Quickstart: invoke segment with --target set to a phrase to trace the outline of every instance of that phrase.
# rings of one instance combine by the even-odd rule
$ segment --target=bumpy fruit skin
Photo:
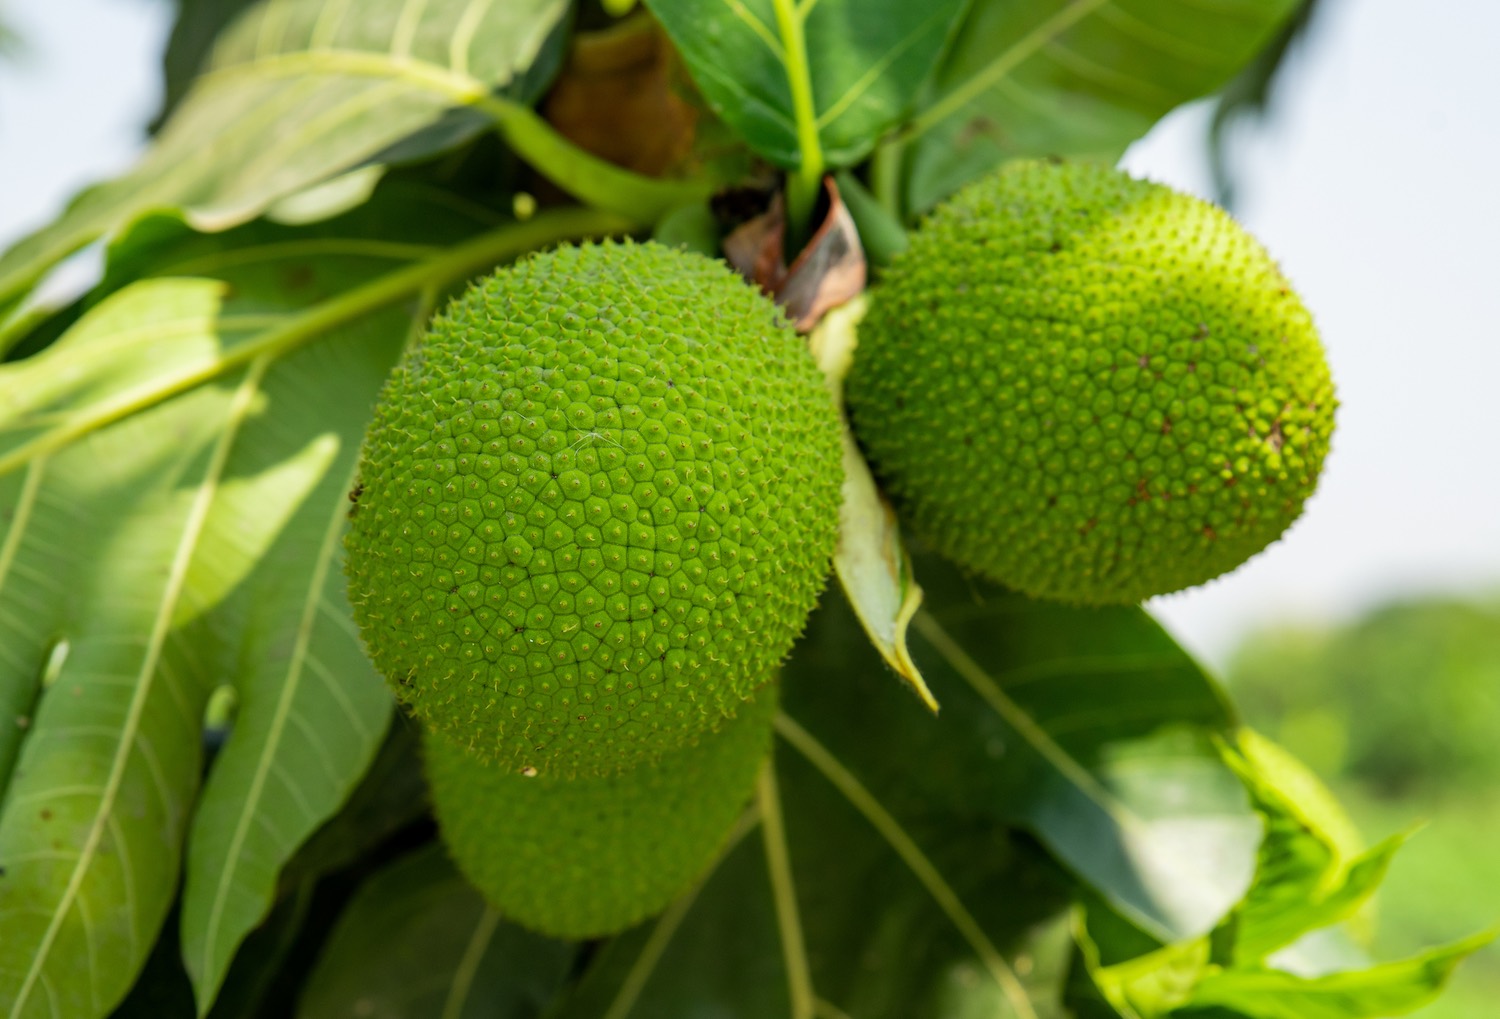
[[[1079,604],[1130,603],[1206,581],[1237,566],[1276,539],[1299,515],[1328,451],[1337,400],[1311,317],[1265,250],[1220,208],[1104,167],[1022,161],[970,186],[929,217],[873,293],[845,393],[854,429],[897,508],[917,534],[956,562],[1027,594]]]
[[[504,917],[541,933],[573,940],[614,934],[658,912],[686,889],[712,862],[748,798],[770,746],[777,686],[768,683],[719,733],[704,734],[697,743],[628,772],[604,778],[530,778],[478,761],[458,744],[432,733],[425,740],[426,765],[434,812],[451,857],[464,875]]]
[[[430,727],[507,767],[568,775],[598,775],[633,767],[718,727],[774,671],[799,633],[826,579],[834,546],[841,473],[837,413],[808,350],[770,301],[716,260],[652,244],[608,244],[561,248],[502,269],[469,289],[444,312],[389,379],[366,437],[346,562],[351,600],[369,655],[410,709]]]

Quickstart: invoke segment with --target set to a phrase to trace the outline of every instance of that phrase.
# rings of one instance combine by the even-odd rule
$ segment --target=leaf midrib
[[[48,461],[47,456],[39,456],[30,463],[17,501],[12,511],[10,526],[6,533],[4,543],[0,547],[0,589],[3,589],[15,560],[39,493],[41,479]]]
[[[216,996],[222,977],[214,968],[218,932],[241,859],[241,853],[283,735],[295,696],[300,686],[309,652],[312,633],[330,566],[334,558],[346,511],[345,493],[353,486],[357,465],[338,489],[339,497],[324,533],[305,597],[283,683],[270,726],[266,732],[252,780],[243,802],[216,885],[205,929],[200,979],[213,983],[202,996],[206,1002]],[[269,363],[268,357],[256,362],[257,366]]]
[[[908,869],[969,946],[1021,1019],[1038,1019],[1024,986],[953,889],[916,842],[878,800],[838,758],[796,721],[784,712],[778,712],[774,723],[777,734],[800,753],[876,831]]]
[[[252,369],[237,389],[226,416],[225,423],[196,492],[156,611],[144,658],[136,676],[135,688],[100,800],[68,882],[52,914],[10,1012],[11,1019],[18,1019],[38,980],[42,978],[53,945],[76,900],[96,856],[106,827],[111,823],[129,757],[134,748],[146,703],[154,686],[158,663],[172,624],[175,607],[185,585],[188,569],[226,466],[235,435],[248,414],[259,389],[260,375]],[[135,916],[128,918],[133,932]]]
[[[313,79],[318,75],[378,78],[435,92],[459,106],[482,105],[493,120],[508,112],[513,104],[498,97],[489,97],[487,88],[477,79],[433,63],[352,50],[329,50],[280,54],[206,73],[194,88],[194,95],[210,94],[216,88],[232,88],[244,79],[270,80],[281,77]],[[37,275],[32,268],[37,265],[50,266],[100,231],[96,220],[111,217],[104,211],[82,220],[73,230],[60,232],[16,270],[0,275],[0,293],[15,294]],[[210,158],[213,146],[198,146],[185,159],[169,163],[169,171],[152,177],[141,189],[141,202],[150,205],[156,195],[168,193],[179,177],[192,170],[198,160]],[[140,170],[150,166],[150,157],[134,172],[104,186],[110,188],[131,180]]]
[[[1108,789],[1068,752],[1024,709],[1004,693],[999,683],[954,640],[929,612],[922,611],[914,618],[913,625],[973,690],[998,714],[1050,765],[1068,782],[1109,817],[1123,832],[1143,841],[1148,837],[1148,824]],[[1156,918],[1132,908],[1134,917],[1160,937],[1170,940],[1172,933]],[[1182,883],[1206,888],[1209,883],[1194,871],[1180,871],[1175,878]]]

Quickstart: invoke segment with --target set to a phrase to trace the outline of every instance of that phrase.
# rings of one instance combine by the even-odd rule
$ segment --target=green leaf
[[[904,198],[908,213],[922,213],[965,183],[1007,159],[1030,156],[1060,156],[1112,162],[1162,115],[1181,103],[1216,90],[1254,56],[1297,5],[1298,0],[1227,0],[1209,5],[1193,0],[1044,0],[1020,4],[1005,0],[975,0],[909,129]]]
[[[1266,825],[1253,882],[1241,901],[1210,934],[1153,948],[1120,950],[1131,939],[1107,906],[1089,902],[1078,928],[1081,967],[1092,985],[1093,1000],[1078,978],[1070,988],[1070,998],[1092,1013],[1107,1005],[1124,1019],[1171,1017],[1270,1019],[1363,1019],[1408,1011],[1434,998],[1458,961],[1491,940],[1489,935],[1469,939],[1404,962],[1361,968],[1363,957],[1350,960],[1343,946],[1332,940],[1304,947],[1303,935],[1346,919],[1374,892],[1403,838],[1390,839],[1366,853],[1351,854],[1327,832],[1341,830],[1347,821],[1327,790],[1303,766],[1273,744],[1248,731],[1240,736],[1238,751],[1223,748],[1224,758],[1244,783]],[[1300,973],[1266,966],[1267,955],[1295,942],[1290,954],[1279,952],[1273,962],[1305,970]],[[1333,969],[1321,964],[1343,956]]]
[[[0,259],[0,308],[23,292],[59,259],[101,236],[117,232],[148,211],[177,208],[196,229],[218,230],[246,221],[277,200],[344,173],[441,120],[453,107],[474,106],[494,120],[513,148],[564,188],[624,214],[651,216],[693,198],[703,187],[647,180],[605,164],[567,143],[521,103],[493,94],[527,68],[567,10],[566,0],[507,0],[503,3],[473,3],[468,0],[368,0],[354,9],[342,0],[264,0],[233,25],[216,48],[209,69],[171,118],[140,165],[127,176],[82,193],[58,221],[25,239]]]
[[[935,771],[928,761],[942,735],[928,732],[918,777],[939,802],[964,794],[987,803],[1010,822],[1033,830],[1055,856],[1135,924],[1162,940],[1207,930],[1239,896],[1248,881],[1258,826],[1233,775],[1220,764],[1206,734],[1226,728],[1231,720],[1220,691],[1144,611],[1134,608],[1077,609],[1034,601],[989,585],[970,582],[949,565],[930,555],[917,561],[928,603],[913,623],[913,653],[944,709],[943,720],[966,725],[964,765]],[[869,756],[873,748],[861,746],[861,731],[895,720],[863,720],[846,704],[851,726],[835,746],[848,755]],[[828,647],[828,660],[848,653]],[[862,693],[855,706],[862,710],[869,697]]]
[[[916,563],[932,598],[914,630],[913,650],[944,710],[935,718],[887,674],[850,608],[832,590],[785,670],[774,769],[715,872],[656,921],[617,938],[604,949],[557,1019],[712,1014],[890,1017],[932,1016],[1058,1016],[1069,947],[1067,905],[1075,873],[1164,929],[1179,910],[1218,917],[1243,885],[1255,832],[1235,782],[1201,734],[1226,722],[1217,693],[1140,610],[1079,610],[1049,606],[967,583],[954,570],[927,556]],[[1191,909],[1158,891],[1195,872],[1209,887]],[[1014,825],[1032,829],[1069,870],[1059,869]],[[1235,861],[1204,869],[1197,857]]]
[[[6,628],[0,683],[8,702],[26,706],[39,695],[0,815],[0,1000],[14,1003],[7,1016],[96,1016],[120,1000],[146,957],[177,886],[185,829],[200,777],[202,716],[209,691],[228,677],[240,684],[240,729],[216,764],[192,851],[197,872],[218,863],[217,873],[189,878],[183,950],[199,976],[200,1004],[207,1002],[235,945],[269,908],[277,872],[294,849],[347,795],[378,741],[389,703],[361,655],[338,592],[337,543],[360,425],[385,369],[438,294],[478,268],[603,221],[595,211],[569,209],[484,233],[472,219],[455,235],[432,209],[394,207],[378,197],[361,214],[309,231],[260,224],[226,235],[202,238],[159,216],[117,249],[117,275],[199,274],[131,283],[97,303],[53,348],[4,370],[20,374],[40,364],[76,363],[82,382],[11,414],[10,430],[38,427],[0,456],[21,470],[0,482],[10,502],[0,556],[0,624]],[[212,357],[186,373],[169,348],[142,358],[137,338],[173,329]],[[220,324],[260,319],[229,351]],[[439,245],[380,242],[378,227]]]
[[[991,823],[936,811],[914,823],[897,823],[881,804],[894,790],[866,787],[837,764],[820,759],[817,766],[790,743],[781,742],[775,754],[777,778],[739,828],[714,873],[659,918],[608,943],[555,1019],[622,1019],[663,1015],[858,1016],[862,1019],[906,1019],[911,1016],[1060,1017],[1055,996],[1069,947],[1062,911],[1067,882],[1044,858]],[[779,727],[802,741],[798,723],[784,718]]]
[[[160,378],[193,376],[254,330],[264,328],[267,319],[256,315],[245,321],[219,314],[225,287],[210,279],[169,279],[132,285],[85,315],[57,341],[37,356],[0,366],[0,421],[4,426],[0,452],[22,448],[41,435],[65,429],[81,407],[114,407]]]
[[[859,161],[909,110],[920,85],[938,57],[967,0],[935,0],[922,4],[888,0],[819,0],[813,3],[775,0],[648,0],[648,6],[668,31],[708,102],[751,146],[778,165],[795,170],[809,158],[808,132],[821,152],[818,165],[845,166]],[[799,109],[799,86],[808,89],[806,109]]]
[[[1346,832],[1350,824],[1326,788],[1280,747],[1248,730],[1239,735],[1237,752],[1225,748],[1225,760],[1244,782],[1254,808],[1265,819],[1265,834],[1257,855],[1257,871],[1247,894],[1214,931],[1218,961],[1243,965],[1257,963],[1311,930],[1336,924],[1352,915],[1374,892],[1407,836],[1390,837],[1366,853],[1357,853]]]
[[[448,248],[355,239],[320,253],[315,244],[305,255],[320,254],[320,262],[340,252],[374,261],[387,271],[294,313],[240,306],[218,320],[212,343],[192,346],[192,356],[141,357],[135,339],[150,341],[149,332],[122,327],[102,334],[99,345],[101,388],[84,390],[64,406],[29,406],[25,398],[28,368],[68,357],[69,343],[60,355],[48,348],[29,360],[0,366],[0,477],[71,444],[95,430],[261,358],[276,359],[309,342],[425,290],[446,288],[474,273],[529,250],[565,239],[616,232],[630,226],[629,221],[590,209],[564,208],[543,213],[524,223],[506,224]],[[143,375],[126,389],[114,386],[112,369],[117,361],[126,378],[137,364]],[[185,261],[173,270],[211,271],[217,265],[212,257],[204,266]],[[148,234],[162,229],[170,217],[155,217],[142,223]],[[163,316],[163,328],[181,330],[181,316]],[[306,287],[299,277],[286,281],[295,288]],[[39,376],[53,369],[37,368]]]
[[[206,783],[192,826],[183,909],[183,956],[197,991],[201,1013],[210,1005],[240,941],[269,912],[281,870],[296,848],[344,802],[378,746],[391,712],[391,698],[363,652],[345,600],[341,545],[362,432],[378,390],[413,326],[426,316],[396,311],[339,331],[277,362],[263,381],[263,411],[241,436],[230,462],[231,475],[275,478],[272,484],[228,488],[216,503],[209,529],[221,542],[203,551],[216,562],[234,562],[245,521],[296,507],[273,547],[254,550],[254,569],[215,618],[226,662],[239,696],[238,717]]]
[[[1481,934],[1406,960],[1374,966],[1368,969],[1307,978],[1270,969],[1224,970],[1205,977],[1194,990],[1190,1005],[1171,1014],[1186,1019],[1197,1014],[1209,1019],[1215,1009],[1226,1009],[1247,1019],[1363,1019],[1404,1014],[1435,1000],[1459,962],[1493,940],[1494,934]]]
[[[62,453],[32,461],[5,540],[14,551],[0,584],[6,631],[0,687],[43,687],[0,811],[0,996],[9,1018],[101,1016],[123,996],[148,953],[175,891],[181,840],[201,768],[200,725],[207,689],[180,626],[209,595],[192,564],[237,431],[253,408],[258,373],[252,368],[226,386],[211,386],[98,433]]]
[[[375,758],[339,812],[314,834],[288,863],[284,873],[284,883],[297,884],[355,865],[361,859],[377,852],[382,843],[404,827],[419,822],[428,813],[427,793],[419,752],[419,741],[414,723],[399,713],[395,713]]]
[[[297,1013],[299,1019],[354,1019],[363,1015],[389,1019],[527,1019],[537,1015],[554,998],[571,966],[574,946],[534,935],[501,920],[449,866],[441,848],[434,845],[398,860],[365,884],[347,907],[309,979]]]

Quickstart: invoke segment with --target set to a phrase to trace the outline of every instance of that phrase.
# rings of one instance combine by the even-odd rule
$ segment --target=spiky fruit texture
[[[476,760],[461,745],[433,733],[424,742],[433,808],[445,843],[458,868],[502,915],[541,933],[574,940],[614,934],[662,910],[709,866],[747,801],[770,745],[777,690],[774,683],[764,686],[719,733],[704,734],[698,742],[631,771],[603,778],[529,777]]]
[[[388,380],[362,450],[360,494],[347,543],[351,602],[370,656],[411,710],[430,727],[509,768],[589,776],[627,769],[712,731],[770,676],[802,629],[829,572],[842,477],[837,413],[808,350],[769,300],[718,261],[654,244],[606,244],[561,248],[500,270],[473,286],[443,313]]]
[[[1308,311],[1260,244],[1217,207],[1114,170],[1090,165],[1020,162],[966,188],[928,218],[872,294],[846,390],[853,427],[896,506],[916,533],[956,562],[1030,595],[1083,604],[1130,603],[1206,581],[1239,565],[1284,533],[1313,490],[1329,445],[1336,400],[1323,352]]]

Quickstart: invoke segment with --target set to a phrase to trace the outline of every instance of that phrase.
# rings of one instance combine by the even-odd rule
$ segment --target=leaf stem
[[[804,13],[798,10],[794,0],[773,0],[778,27],[783,40],[788,81],[791,93],[801,160],[798,169],[788,177],[786,191],[787,212],[786,225],[788,260],[799,250],[810,231],[810,221],[820,193],[825,166],[820,140],[804,32]]]
[[[158,379],[119,394],[0,456],[0,477],[18,468],[36,456],[55,451],[93,431],[192,388],[264,355],[277,358],[324,333],[428,287],[447,285],[504,260],[565,239],[625,232],[639,224],[609,211],[572,207],[547,211],[523,223],[512,223],[485,233],[429,259],[398,269],[308,310],[206,364],[196,366],[173,377]]]
[[[589,205],[652,225],[673,208],[702,201],[714,191],[717,183],[712,179],[672,180],[647,177],[622,168],[597,157],[573,144],[527,106],[488,94],[472,104],[491,117],[504,140],[520,157],[560,188]]]
[[[900,179],[905,145],[899,137],[890,137],[877,145],[872,155],[870,166],[870,190],[879,205],[896,221],[903,222],[900,192]]]

